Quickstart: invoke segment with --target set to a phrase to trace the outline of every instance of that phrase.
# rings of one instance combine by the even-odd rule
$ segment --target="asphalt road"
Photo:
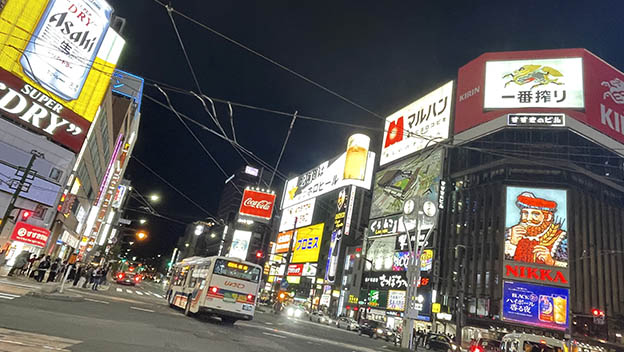
[[[233,326],[222,325],[219,319],[207,317],[185,317],[181,311],[169,308],[164,299],[162,286],[151,283],[143,283],[137,287],[113,285],[106,291],[95,291],[80,289],[70,289],[71,293],[80,293],[86,300],[78,302],[60,301],[19,295],[18,291],[0,293],[0,351],[39,351],[43,350],[72,351],[228,351],[258,352],[277,351],[312,351],[316,352],[353,351],[384,351],[385,342],[359,336],[355,333],[303,320],[294,320],[266,313],[256,313],[255,319],[250,322],[239,321]]]

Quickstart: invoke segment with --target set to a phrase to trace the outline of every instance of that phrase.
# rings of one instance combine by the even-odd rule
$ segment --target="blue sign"
[[[569,319],[569,289],[508,281],[504,281],[503,288],[503,320],[516,322],[543,328],[563,330],[568,329]]]
[[[137,105],[137,111],[140,111],[141,104],[144,84],[144,79],[140,77],[127,72],[116,69],[113,74],[111,78],[111,83],[112,91],[130,98],[134,100]]]

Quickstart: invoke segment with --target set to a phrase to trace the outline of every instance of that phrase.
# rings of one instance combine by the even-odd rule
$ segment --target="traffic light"
[[[280,291],[278,295],[278,299],[281,301],[283,301],[286,297],[287,296],[285,291]]]
[[[261,258],[263,257],[263,252],[261,250],[257,250],[259,251],[256,251],[256,258],[260,259]]]
[[[26,221],[31,217],[33,213],[31,211],[27,210],[22,210],[21,219],[21,221],[25,222]]]
[[[595,308],[593,308],[591,312],[592,312],[593,319],[593,323],[597,325],[604,325],[605,321],[605,312],[599,309]]]

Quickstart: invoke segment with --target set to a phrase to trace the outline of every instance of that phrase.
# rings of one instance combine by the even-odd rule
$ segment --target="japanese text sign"
[[[503,294],[503,319],[544,328],[563,330],[567,329],[569,322],[568,312],[569,296],[569,289],[544,286],[508,281],[504,281]]]
[[[318,224],[302,228],[295,231],[296,241],[294,245],[291,263],[297,263],[316,262],[318,259],[323,235],[324,223]]]
[[[22,222],[18,222],[15,226],[12,235],[10,239],[14,241],[18,241],[39,247],[44,248],[47,242],[50,232],[49,230]]]

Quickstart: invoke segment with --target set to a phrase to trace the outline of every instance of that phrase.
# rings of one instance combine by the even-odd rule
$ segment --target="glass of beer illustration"
[[[567,298],[562,296],[553,296],[554,314],[554,319],[555,323],[563,325],[566,324],[567,319]]]
[[[361,134],[354,134],[348,139],[346,156],[343,179],[364,180],[369,146],[370,144],[370,139],[368,136]]]

